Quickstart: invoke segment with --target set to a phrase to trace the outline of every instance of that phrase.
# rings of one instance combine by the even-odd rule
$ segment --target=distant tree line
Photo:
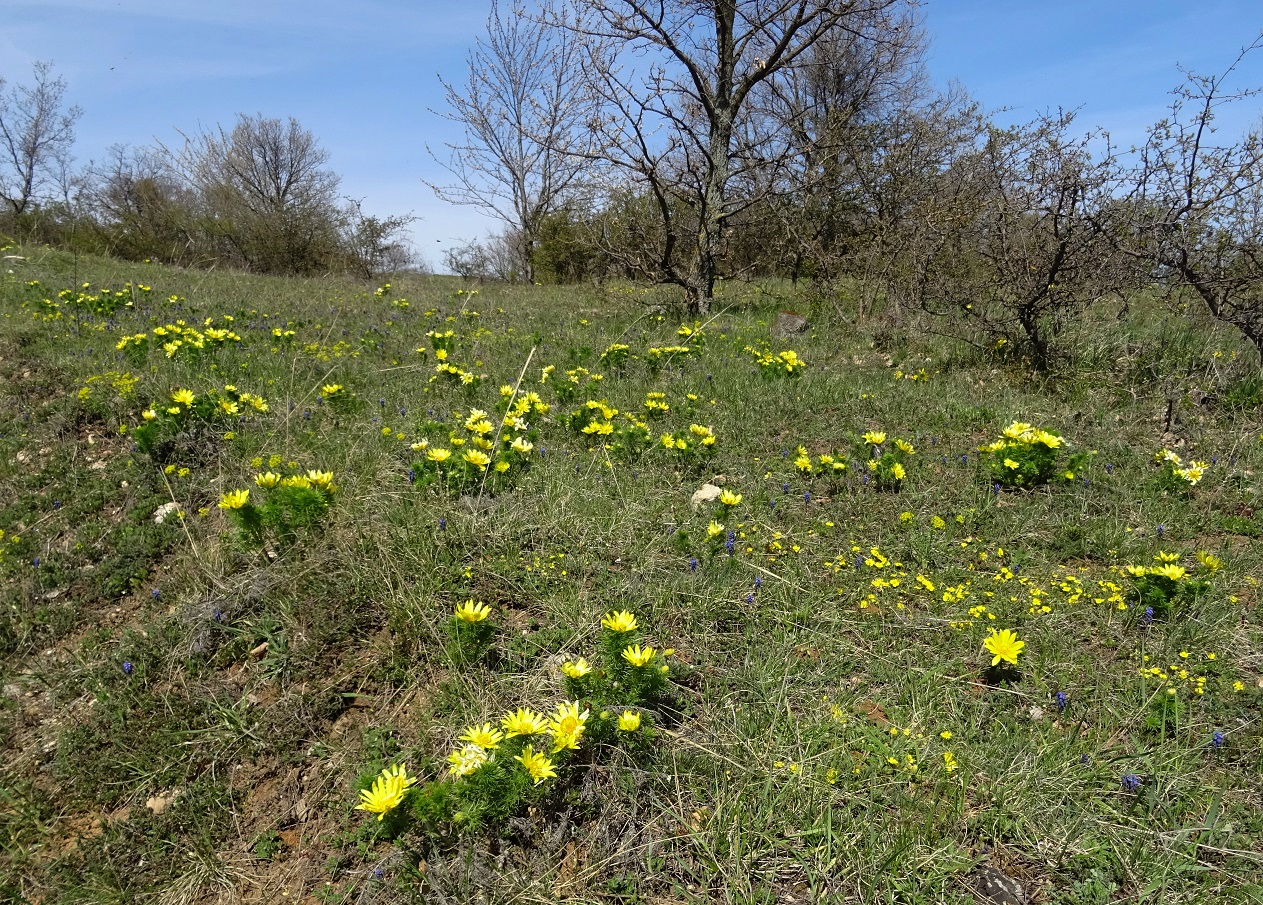
[[[480,207],[505,221],[503,233],[448,251],[447,266],[466,275],[559,283],[621,277],[678,285],[690,312],[707,311],[718,279],[778,275],[804,284],[823,298],[842,298],[859,315],[880,301],[885,311],[941,315],[943,330],[1016,349],[1042,370],[1057,359],[1062,332],[1092,303],[1145,290],[1193,301],[1263,350],[1263,140],[1258,129],[1225,140],[1213,125],[1224,104],[1255,95],[1254,89],[1229,91],[1230,78],[1258,39],[1218,76],[1193,75],[1174,91],[1170,115],[1150,128],[1139,148],[1117,149],[1105,132],[1078,133],[1072,113],[1052,113],[1003,127],[960,90],[932,91],[923,64],[925,37],[913,0],[715,0],[546,0],[540,12],[503,15],[494,3],[486,35],[471,54],[466,84],[446,83],[450,117],[465,126],[465,139],[448,147],[449,185],[434,185],[439,196]]]
[[[363,213],[360,201],[341,196],[339,176],[329,168],[329,155],[298,121],[241,114],[231,129],[217,128],[183,136],[179,145],[111,146],[104,159],[75,169],[72,156],[75,126],[82,110],[65,106],[66,82],[53,74],[50,63],[37,63],[32,84],[9,89],[0,81],[0,232],[28,241],[41,241],[135,260],[148,259],[188,266],[224,265],[262,273],[300,275],[347,271],[366,276],[409,267],[412,259],[403,233],[414,217],[377,217]]]

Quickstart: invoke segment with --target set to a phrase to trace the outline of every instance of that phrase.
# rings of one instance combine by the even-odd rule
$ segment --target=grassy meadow
[[[1062,337],[1075,360],[1044,378],[998,350],[945,339],[935,323],[880,312],[857,324],[845,304],[810,304],[787,285],[724,284],[711,316],[684,321],[662,288],[477,286],[446,277],[403,276],[386,285],[190,271],[9,247],[0,276],[0,901],[31,903],[808,903],[973,903],[988,878],[1012,878],[1030,903],[1263,902],[1263,639],[1259,618],[1263,382],[1254,353],[1230,331],[1144,299],[1101,304]],[[772,331],[782,309],[809,315],[809,331],[781,338]]]

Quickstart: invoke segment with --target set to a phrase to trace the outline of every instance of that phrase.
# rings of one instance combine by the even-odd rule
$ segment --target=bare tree
[[[464,143],[448,145],[450,160],[444,165],[455,181],[446,187],[426,182],[439,198],[452,203],[475,206],[504,221],[515,241],[516,264],[526,281],[535,280],[532,256],[542,222],[564,204],[590,163],[583,157],[579,131],[587,115],[581,81],[583,60],[573,33],[548,29],[516,12],[503,16],[498,3],[493,0],[485,37],[479,37],[468,59],[468,80],[463,86],[440,78],[450,112],[438,114],[465,127]]]
[[[8,94],[4,93],[5,81],[0,77],[0,194],[14,215],[21,215],[39,201],[43,192],[67,169],[74,140],[74,125],[83,113],[80,107],[63,108],[67,85],[62,77],[53,78],[51,62],[37,62],[34,66],[34,85],[16,85]]]
[[[894,227],[896,256],[888,284],[893,291],[932,314],[942,316],[952,331],[983,332],[995,346],[1019,350],[1037,370],[1047,371],[1056,360],[1060,335],[1078,322],[1077,315],[1102,296],[1126,287],[1106,231],[1111,228],[1113,151],[1094,151],[1095,144],[1108,138],[1095,133],[1072,135],[1073,114],[1042,115],[1030,123],[1002,129],[983,119],[975,119],[977,146],[970,140],[969,118],[961,121],[941,173],[922,173],[926,188],[907,198]]]
[[[164,156],[153,149],[116,145],[109,148],[104,162],[90,165],[87,171],[88,198],[95,220],[111,252],[128,259],[154,258],[173,263],[194,263],[199,252],[195,218],[198,198],[171,171]]]
[[[327,268],[336,251],[340,218],[337,174],[327,168],[329,156],[312,134],[291,117],[286,124],[279,119],[241,114],[230,134],[221,128],[186,137],[184,148],[177,151],[163,150],[175,171],[198,193],[203,210],[202,229],[219,242],[218,253],[250,268],[273,273],[309,273]]]
[[[380,217],[363,213],[362,199],[347,199],[340,221],[340,247],[349,270],[367,279],[381,274],[403,270],[413,264],[414,256],[402,234],[417,218],[411,215]]]
[[[601,157],[616,167],[651,200],[662,225],[662,240],[649,258],[629,262],[650,277],[683,287],[691,311],[707,310],[720,269],[725,235],[731,218],[776,190],[797,151],[784,123],[757,100],[769,85],[808,63],[813,46],[842,32],[862,41],[890,41],[897,12],[910,4],[899,0],[725,0],[585,0],[586,16],[576,19],[551,8],[543,15],[546,22],[598,42],[584,69],[602,110],[590,123],[600,140]]]
[[[1188,73],[1185,84],[1175,90],[1171,115],[1153,126],[1133,168],[1120,167],[1119,206],[1130,214],[1127,228],[1117,233],[1127,254],[1139,263],[1149,278],[1162,278],[1169,287],[1183,287],[1193,292],[1211,316],[1238,329],[1263,354],[1263,133],[1256,127],[1237,140],[1225,143],[1216,138],[1215,117],[1223,105],[1258,95],[1260,88],[1228,91],[1228,81],[1245,56],[1263,47],[1262,33],[1221,73],[1212,77]]]
[[[794,279],[806,276],[826,286],[844,273],[854,273],[856,262],[873,243],[875,222],[881,220],[883,195],[893,180],[874,178],[876,171],[907,145],[910,127],[958,105],[956,96],[932,96],[923,60],[927,39],[914,8],[907,8],[896,19],[885,10],[869,11],[869,22],[853,24],[865,37],[839,30],[813,45],[805,65],[787,70],[785,78],[766,83],[764,106],[789,130],[795,149],[781,197],[772,206],[778,226],[780,260]]]

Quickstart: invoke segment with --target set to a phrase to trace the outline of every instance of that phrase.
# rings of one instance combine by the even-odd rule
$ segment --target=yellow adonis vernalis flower
[[[720,492],[718,499],[721,504],[727,506],[732,507],[740,504],[742,500],[742,495],[726,489]]]
[[[601,621],[603,627],[614,632],[621,633],[633,631],[639,627],[634,615],[629,611],[612,611],[604,615]]]
[[[533,449],[533,443],[523,437],[517,437],[512,441],[511,448],[515,451],[522,454],[529,454]]]
[[[1015,421],[1003,430],[1003,436],[1013,439],[1024,439],[1036,429],[1030,424],[1025,422]]]
[[[504,733],[500,730],[492,727],[490,723],[485,723],[481,726],[472,725],[460,736],[460,740],[480,747],[486,750],[492,750],[505,738]]]
[[[444,448],[435,447],[428,450],[427,455],[427,460],[437,463],[442,463],[451,457],[451,451]]]
[[[172,393],[171,397],[173,401],[182,405],[192,405],[195,399],[195,395],[190,390],[181,388]]]
[[[455,618],[467,623],[477,623],[485,620],[490,616],[491,610],[487,604],[470,599],[456,606],[454,613]]]
[[[579,679],[587,675],[592,671],[592,667],[584,658],[580,657],[577,661],[568,661],[561,666],[561,671],[568,677],[574,679]]]
[[[627,732],[633,732],[640,728],[641,722],[641,715],[635,711],[626,710],[618,717],[618,729]]]
[[[333,473],[330,471],[308,470],[306,476],[311,483],[316,487],[323,490],[331,490],[333,485]]]
[[[1221,559],[1206,551],[1197,551],[1196,557],[1203,567],[1209,571],[1214,572],[1221,568],[1223,564]]]
[[[462,458],[471,465],[480,468],[485,468],[491,461],[489,456],[481,450],[475,449],[467,449],[463,455]]]
[[[327,398],[338,394],[343,390],[343,386],[338,384],[330,384],[322,386],[321,395]]]
[[[1002,660],[1016,666],[1017,660],[1025,645],[1024,641],[1019,640],[1015,632],[1007,629],[998,632],[992,628],[990,635],[984,640],[984,648],[993,655],[992,666],[997,666]]]
[[[407,791],[417,780],[406,775],[406,768],[402,763],[384,769],[374,781],[370,789],[360,791],[361,802],[355,808],[377,814],[379,822],[388,813],[401,803]]]
[[[579,711],[579,701],[570,702],[562,701],[548,723],[548,730],[552,733],[554,742],[554,752],[566,749],[577,749],[585,730],[590,710]]]
[[[866,442],[875,446],[879,446],[885,442],[886,438],[886,434],[881,431],[869,431],[862,434],[862,439]]]
[[[1161,576],[1174,581],[1182,580],[1188,572],[1184,567],[1174,564],[1168,563],[1161,566],[1152,567],[1148,570],[1148,574]]]
[[[468,744],[446,756],[446,760],[449,764],[449,773],[459,777],[471,774],[484,764],[494,759],[494,755],[489,754],[486,750],[475,744]]]
[[[724,526],[719,522],[712,520],[707,527],[707,537],[712,540],[722,535],[724,531]]]
[[[246,505],[249,499],[249,489],[243,489],[225,493],[218,504],[218,508],[229,510],[239,509]]]
[[[621,656],[625,660],[634,667],[644,667],[652,660],[656,652],[655,649],[649,646],[642,647],[638,645],[630,645],[623,650]]]
[[[910,442],[903,439],[897,439],[894,444],[905,453],[909,455],[915,454],[915,447]]]
[[[279,485],[282,479],[280,475],[273,472],[267,472],[258,474],[253,478],[257,486],[264,488],[273,488]]]
[[[517,736],[528,736],[542,733],[548,726],[548,720],[542,715],[528,708],[519,708],[516,712],[507,714],[500,722],[504,730],[504,738],[511,738]]]
[[[520,762],[537,785],[549,778],[553,778],[557,776],[552,760],[541,752],[535,752],[532,745],[526,745],[523,749],[521,754],[513,758]]]
[[[896,462],[892,467],[892,473],[895,479],[902,480],[906,477],[906,471],[902,465]]]
[[[157,415],[156,411],[152,409],[148,409],[142,412],[142,418],[147,421],[156,419]]]

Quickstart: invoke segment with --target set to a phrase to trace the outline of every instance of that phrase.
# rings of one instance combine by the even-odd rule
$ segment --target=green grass
[[[210,901],[220,895],[334,902],[456,901],[715,902],[969,902],[978,865],[1000,869],[1048,903],[1260,901],[1262,661],[1258,615],[1260,431],[1257,362],[1231,334],[1142,300],[1081,325],[1076,364],[1037,381],[1017,362],[946,341],[918,322],[831,323],[825,311],[808,335],[781,342],[769,334],[778,307],[793,307],[791,288],[726,285],[700,351],[651,368],[646,349],[681,343],[664,289],[467,286],[447,277],[398,277],[389,293],[341,280],[289,281],[10,249],[26,256],[0,277],[0,728],[0,891],[17,901]],[[585,745],[558,761],[558,778],[480,801],[475,785],[452,786],[445,761],[464,729],[526,706],[550,713],[567,694],[562,662],[601,659],[604,612],[635,612],[641,642],[676,650],[665,692],[642,699],[639,744],[593,713]],[[459,492],[414,478],[421,435],[443,443],[475,406],[492,413],[506,384],[552,405],[529,416],[536,449],[514,482]],[[292,537],[244,535],[216,503],[266,470],[334,472],[334,503]],[[1014,420],[1036,423],[1090,456],[1072,479],[997,493],[980,450]],[[202,395],[227,384],[267,399],[267,412],[170,432],[154,457],[132,448],[131,434],[180,387]],[[567,415],[591,398],[645,417],[648,392],[662,392],[671,410],[649,422],[653,445],[630,459],[567,427]],[[200,329],[209,317],[242,337],[199,356],[115,353],[120,338],[180,320]],[[1149,624],[1125,565],[1155,566],[1158,552],[1174,553],[1200,587]],[[877,429],[916,446],[897,493],[866,484],[861,434]],[[353,807],[381,767],[403,762],[422,784],[386,822]],[[492,607],[490,651],[461,654],[448,630],[454,606],[471,599]],[[57,298],[60,290],[124,285],[151,286],[109,317]],[[1016,677],[998,683],[982,644],[991,628],[1014,629],[1025,643]],[[450,360],[486,378],[473,390],[437,378],[427,330],[456,332]],[[709,462],[668,453],[660,434],[688,435],[690,423],[709,426],[718,438]],[[1211,464],[1195,488],[1173,483],[1154,457],[1163,447]],[[769,379],[747,348],[794,351],[808,363],[800,377]],[[731,512],[689,498],[709,480],[743,496]],[[603,375],[563,405],[557,385],[576,366]],[[613,341],[639,356],[616,370],[598,360]],[[820,453],[850,461],[841,477],[821,473]],[[588,686],[612,710],[627,690]],[[342,384],[347,402],[321,402],[322,386]],[[152,513],[172,501],[184,510],[155,525]],[[794,467],[800,445],[814,458],[811,475]]]

